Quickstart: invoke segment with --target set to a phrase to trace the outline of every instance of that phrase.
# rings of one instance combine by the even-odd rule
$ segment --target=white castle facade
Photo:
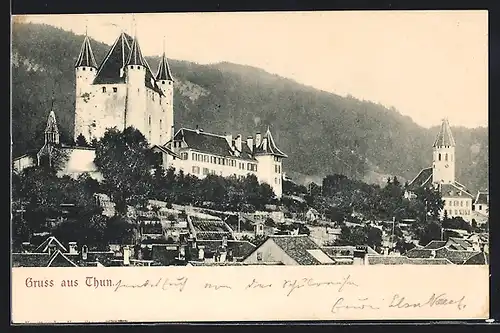
[[[163,53],[156,76],[142,54],[138,39],[122,32],[116,40],[98,67],[91,46],[90,40],[86,35],[75,65],[75,110],[74,139],[78,144],[83,136],[87,144],[102,137],[108,128],[116,127],[119,131],[129,127],[137,128],[146,138],[155,152],[161,154],[164,168],[170,168],[203,178],[210,174],[226,177],[233,176],[239,177],[254,174],[259,182],[269,184],[278,198],[282,197],[282,181],[284,177],[281,161],[288,156],[277,147],[269,128],[263,135],[259,132],[253,137],[243,140],[241,135],[219,135],[207,133],[200,129],[181,128],[174,132],[174,80],[165,53]],[[46,145],[57,145],[69,151],[69,162],[61,173],[76,176],[86,171],[100,179],[93,161],[95,154],[93,148],[77,146],[71,147],[61,145],[58,140],[52,140],[53,134],[46,132],[50,139]],[[26,154],[14,160],[14,170],[19,170],[38,163],[39,157]],[[55,114],[52,109],[49,118],[50,128],[57,128]]]

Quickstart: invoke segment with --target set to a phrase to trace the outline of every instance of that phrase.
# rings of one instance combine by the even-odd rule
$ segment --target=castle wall
[[[144,111],[147,111],[146,105],[147,97],[145,82],[145,66],[128,65],[126,69],[126,78],[127,94],[125,116],[125,126],[126,128],[131,126],[138,130],[148,139],[149,130],[146,126],[149,115],[151,115]]]
[[[93,107],[92,115],[88,125],[90,125],[92,137],[100,138],[105,134],[106,129],[115,127],[119,130],[123,130],[125,123],[125,109],[127,89],[125,84],[108,84],[106,85],[98,85],[94,86],[94,90]]]

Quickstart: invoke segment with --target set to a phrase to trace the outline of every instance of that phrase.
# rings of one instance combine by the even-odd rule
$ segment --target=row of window
[[[274,180],[275,184],[280,184],[281,182],[281,178],[275,178]]]
[[[460,200],[450,200],[446,201],[446,199],[444,204],[448,206],[459,206],[463,207],[464,205],[464,201]],[[469,205],[469,201],[465,201],[465,206],[468,207]]]
[[[203,175],[214,175],[218,173],[216,172],[218,171],[207,168],[202,168],[202,169],[198,166],[192,166],[192,173],[197,175],[200,174],[200,170],[201,171]],[[233,174],[237,179],[241,179],[245,177],[245,176]],[[222,176],[222,171],[219,171],[219,175]]]
[[[470,210],[461,210],[463,209],[456,210],[458,209],[452,210],[451,209],[447,211],[449,216],[467,215],[470,215]],[[454,210],[454,215],[453,213]]]
[[[275,166],[275,173],[279,173],[277,174],[281,173],[281,166],[277,164]]]
[[[443,154],[444,156],[444,161],[448,161],[448,157],[451,162],[452,160],[453,162],[453,154],[451,154],[448,156],[448,153]],[[438,153],[438,160],[441,161],[442,159],[442,153]]]
[[[196,153],[192,153],[192,160],[200,162],[216,164],[221,165],[234,167],[238,167],[240,170],[244,170],[256,172],[257,170],[257,164],[253,163],[248,163],[238,162],[235,160],[227,158],[212,156]],[[181,157],[184,161],[188,159],[188,153],[181,153]]]

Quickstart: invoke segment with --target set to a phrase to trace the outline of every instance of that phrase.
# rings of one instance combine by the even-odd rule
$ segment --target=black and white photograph
[[[86,15],[24,15],[12,17],[11,67],[12,71],[12,173],[12,267],[75,267],[202,266],[397,265],[489,265],[487,13],[479,11],[447,12],[393,12],[342,12],[92,14]]]

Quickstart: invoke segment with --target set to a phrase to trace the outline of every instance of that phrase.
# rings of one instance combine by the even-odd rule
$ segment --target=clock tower
[[[455,181],[455,142],[447,119],[443,119],[439,132],[433,145],[433,153],[432,180],[434,184],[453,184]]]

